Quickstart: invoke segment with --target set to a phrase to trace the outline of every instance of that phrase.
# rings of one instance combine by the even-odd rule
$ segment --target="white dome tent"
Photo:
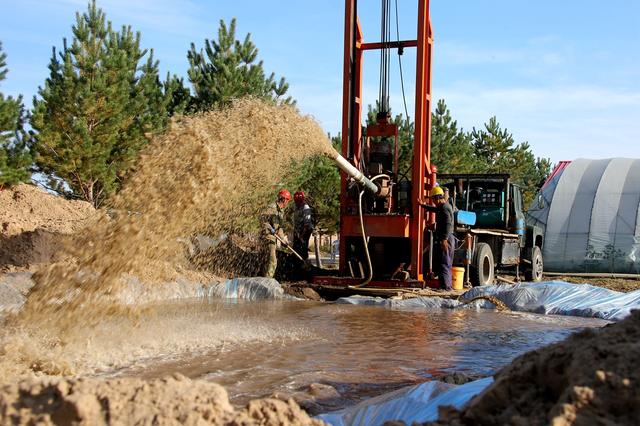
[[[543,253],[546,270],[556,272],[631,273],[638,274],[640,269],[640,159],[614,158],[598,160],[579,159],[574,161],[560,163],[547,181],[530,207],[528,213],[528,222],[540,226],[545,230]]]

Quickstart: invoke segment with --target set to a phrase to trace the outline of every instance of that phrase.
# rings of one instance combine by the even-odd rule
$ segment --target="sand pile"
[[[637,424],[640,417],[640,363],[637,358],[640,353],[640,311],[634,311],[629,318],[601,329],[589,329],[573,335],[561,342],[528,353],[516,359],[495,376],[495,382],[460,412],[448,409],[442,411],[439,422],[428,424],[449,425],[536,425]]]
[[[72,233],[81,228],[95,211],[90,203],[77,200],[69,200],[48,193],[43,190],[32,185],[24,184],[19,184],[14,187],[0,191],[0,220],[2,235],[11,236],[38,229],[56,233]]]
[[[235,410],[230,404],[225,389],[216,384],[202,381],[194,381],[177,374],[171,377],[150,381],[135,379],[108,380],[104,381],[87,379],[69,380],[60,379],[26,380],[0,388],[0,423],[17,425],[38,424],[72,424],[91,425],[104,424],[173,425],[324,425],[321,421],[311,419],[293,400],[286,402],[274,399],[253,401],[243,410]]]
[[[91,204],[83,201],[71,201],[48,193],[34,186],[25,184],[20,184],[12,188],[0,191],[0,272],[12,271],[22,269],[27,269],[38,264],[52,261],[61,249],[66,237],[84,227],[94,215],[95,211]]]

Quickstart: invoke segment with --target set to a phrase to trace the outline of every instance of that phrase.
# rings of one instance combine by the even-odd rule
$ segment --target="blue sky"
[[[606,2],[592,0],[538,1],[490,0],[431,0],[432,21],[435,35],[433,91],[435,99],[444,98],[454,117],[463,128],[479,127],[493,115],[521,141],[528,141],[536,154],[556,161],[580,157],[597,158],[620,156],[640,158],[640,0],[613,0]],[[192,41],[202,47],[204,38],[215,38],[219,20],[237,17],[239,37],[251,32],[267,70],[286,77],[290,84],[290,94],[297,99],[300,110],[315,117],[327,132],[338,133],[340,122],[343,23],[344,3],[340,0],[312,1],[200,0],[98,0],[115,26],[126,24],[141,32],[143,46],[153,48],[162,70],[185,76],[187,67],[186,53]],[[32,97],[45,80],[52,46],[61,47],[63,37],[69,37],[75,11],[86,9],[86,0],[0,0],[0,39],[8,56],[9,75],[0,88],[4,94],[24,94],[30,107]],[[378,41],[380,1],[360,0],[360,13],[366,41]],[[415,37],[416,0],[399,0],[401,39]],[[364,103],[374,103],[377,95],[377,57],[369,52],[364,58],[368,66],[364,84]],[[408,50],[403,58],[409,114],[413,116],[413,50]],[[397,64],[394,54],[391,79],[391,104],[395,114],[403,111]]]

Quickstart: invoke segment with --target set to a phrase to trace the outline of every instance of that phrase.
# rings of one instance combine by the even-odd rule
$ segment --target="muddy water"
[[[498,313],[489,311],[445,310],[432,312],[393,310],[378,307],[298,302],[271,302],[229,304],[196,302],[168,307],[160,315],[186,324],[182,317],[189,316],[202,331],[205,324],[220,321],[237,322],[237,329],[228,328],[226,338],[218,337],[214,346],[171,357],[159,357],[134,367],[118,371],[116,375],[156,378],[174,372],[219,383],[226,387],[234,404],[242,405],[252,399],[271,395],[275,392],[290,394],[305,390],[312,383],[328,384],[340,392],[340,397],[318,402],[325,411],[341,408],[363,399],[451,372],[458,371],[473,375],[489,375],[512,360],[516,356],[530,350],[562,339],[571,333],[585,327],[597,327],[607,323],[601,320],[516,313]],[[237,339],[233,337],[258,324],[262,332],[252,338]],[[193,331],[185,329],[187,335]]]

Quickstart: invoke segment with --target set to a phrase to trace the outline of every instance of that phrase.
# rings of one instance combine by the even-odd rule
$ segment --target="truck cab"
[[[466,243],[459,244],[454,257],[454,265],[466,267],[467,281],[474,285],[484,285],[493,283],[498,270],[507,270],[519,277],[521,268],[527,281],[541,281],[543,271],[542,247],[543,243],[543,232],[539,227],[526,224],[521,187],[511,182],[510,174],[446,174],[438,176],[442,187],[448,189],[450,202],[456,212],[455,234],[457,239]],[[471,221],[467,218],[474,216],[475,220]]]

